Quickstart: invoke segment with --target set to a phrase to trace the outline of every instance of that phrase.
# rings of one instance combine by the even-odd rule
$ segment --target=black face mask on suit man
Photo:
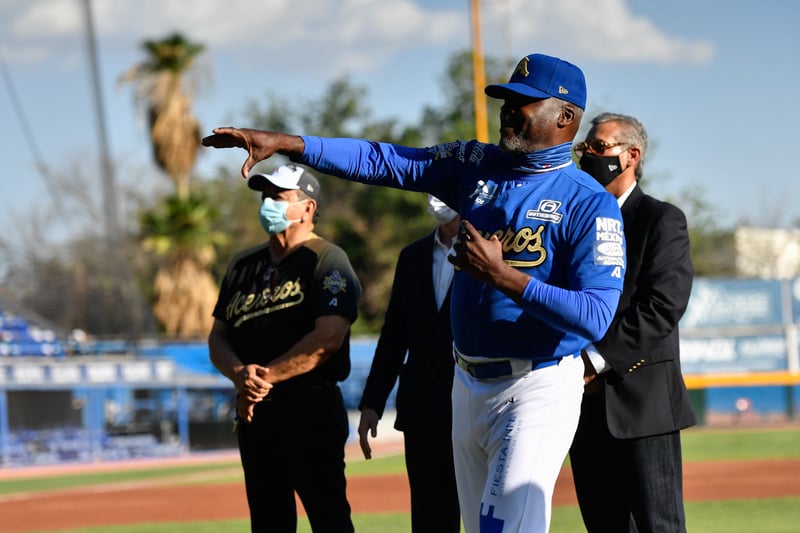
[[[623,171],[619,156],[597,156],[587,152],[582,155],[579,161],[580,168],[592,176],[598,182],[603,186],[605,186],[612,182]]]

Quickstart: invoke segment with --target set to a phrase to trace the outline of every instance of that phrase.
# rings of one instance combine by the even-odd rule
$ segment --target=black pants
[[[297,524],[296,491],[305,509],[313,532],[350,533],[354,531],[350,516],[351,510],[346,495],[344,449],[349,429],[347,416],[340,389],[334,384],[299,393],[265,400],[256,407],[253,420],[250,424],[240,423],[238,427],[238,439],[253,533],[295,533]]]
[[[680,533],[686,531],[682,483],[682,465],[680,435],[677,431],[665,434],[631,439],[617,439],[610,434],[607,428],[603,394],[584,396],[580,421],[570,453],[570,458],[579,506],[588,533]]]
[[[460,529],[460,514],[453,460],[451,423],[447,421],[433,427],[409,429],[404,431],[405,457],[411,495],[412,533],[458,533]]]

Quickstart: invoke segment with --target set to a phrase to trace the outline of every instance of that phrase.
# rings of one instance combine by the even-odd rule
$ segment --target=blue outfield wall
[[[795,411],[800,410],[800,386],[789,387],[783,386],[756,386],[752,387],[719,387],[706,390],[706,409],[710,411],[732,413],[737,411],[736,402],[743,397],[751,400],[753,410],[764,413],[776,413],[785,412],[790,395],[793,395]],[[347,409],[357,409],[371,365],[377,339],[373,337],[364,337],[351,339],[351,375],[340,385]],[[176,343],[167,345],[160,352],[154,351],[153,355],[168,356],[175,361],[177,369],[194,373],[206,373],[212,376],[217,375],[217,371],[209,361],[207,346],[203,344],[183,344]],[[396,383],[387,402],[387,408],[394,407],[396,398]]]
[[[167,357],[175,363],[177,372],[195,375],[220,376],[209,359],[207,345],[203,343],[179,343],[165,343],[145,349],[139,349],[140,354],[155,357]],[[357,337],[351,339],[351,371],[349,377],[340,384],[347,409],[357,409],[361,397],[361,393],[369,372],[377,340],[376,337]],[[387,406],[394,406],[396,395],[396,384],[387,402]]]
[[[800,409],[800,387],[772,386],[751,386],[747,387],[719,387],[706,390],[706,410],[718,412],[732,413],[737,411],[736,401],[744,397],[750,400],[754,411],[765,413],[778,413],[786,411],[788,401],[793,397],[795,410]],[[219,374],[209,360],[207,344],[203,343],[182,343],[174,342],[140,350],[141,354],[149,357],[166,358],[175,363],[175,373],[194,376],[203,375],[212,378],[219,378]],[[340,384],[347,409],[357,409],[373,358],[377,337],[356,337],[351,340],[351,372],[349,377]],[[396,397],[396,384],[387,402],[387,408],[395,406]],[[772,369],[775,365],[771,363],[766,368]],[[223,379],[222,384],[227,385],[228,381]],[[768,335],[765,339],[772,339]]]
[[[0,467],[67,462],[111,461],[143,457],[178,455],[195,450],[235,447],[231,426],[234,393],[231,384],[209,363],[207,346],[203,343],[170,343],[163,349],[150,349],[138,356],[45,358],[0,359]],[[800,410],[800,387],[769,387],[720,387],[705,390],[702,409],[706,412],[738,414],[742,398],[747,400],[749,414],[785,413]],[[370,368],[376,342],[374,338],[355,338],[351,345],[352,372],[341,386],[347,409],[356,410]],[[393,389],[386,408],[395,406],[395,393]],[[61,407],[61,412],[47,414],[55,405]],[[73,411],[64,408],[65,404],[73,406]]]
[[[233,388],[211,364],[205,342],[142,342],[135,346],[119,340],[89,342],[81,345],[60,344],[46,331],[37,329],[7,313],[1,313],[0,324],[0,466],[72,461],[107,460],[144,456],[179,454],[202,447],[233,446],[231,431]],[[800,371],[800,280],[696,279],[689,306],[680,326],[683,371],[685,375],[756,375],[760,372],[783,372],[796,376]],[[800,409],[800,386],[724,386],[692,391],[701,395],[700,413],[740,413],[743,404],[751,414],[783,413],[792,419]],[[341,385],[347,409],[356,410],[370,368],[377,338],[352,338],[351,343],[351,374]],[[393,389],[386,408],[395,406],[395,393]]]

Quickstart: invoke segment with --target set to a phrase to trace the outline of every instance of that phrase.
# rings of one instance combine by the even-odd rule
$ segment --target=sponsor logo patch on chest
[[[558,212],[562,204],[560,201],[546,199],[541,201],[535,210],[528,210],[525,216],[528,219],[532,219],[551,222],[559,224],[564,215]]]

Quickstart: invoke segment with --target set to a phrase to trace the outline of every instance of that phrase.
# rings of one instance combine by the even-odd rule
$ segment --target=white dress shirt
[[[448,256],[454,254],[453,245],[455,241],[455,236],[451,239],[449,243],[443,243],[440,237],[439,227],[437,227],[434,238],[432,269],[434,290],[437,309],[440,309],[449,289],[454,273],[454,265],[447,260]]]

